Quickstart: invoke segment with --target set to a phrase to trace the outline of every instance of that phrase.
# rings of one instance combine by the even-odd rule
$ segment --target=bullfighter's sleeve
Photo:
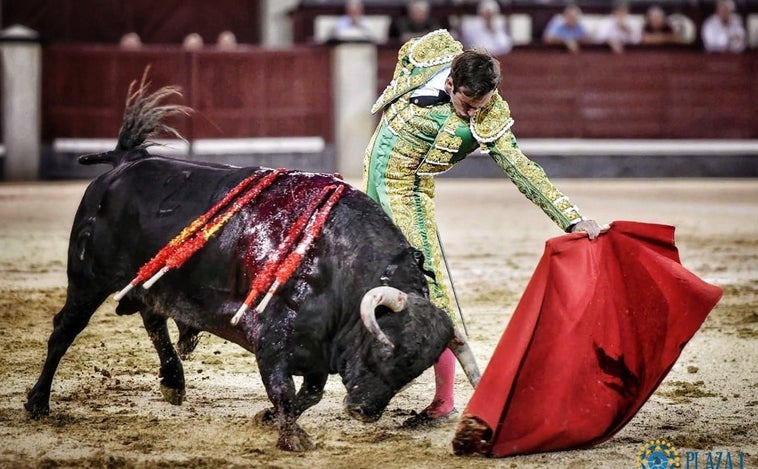
[[[488,153],[525,196],[539,207],[557,224],[565,231],[583,219],[577,207],[551,183],[541,166],[527,158],[521,151],[511,130],[513,124],[508,105],[496,91],[490,102],[475,115],[470,124],[472,133],[478,142],[483,152]]]

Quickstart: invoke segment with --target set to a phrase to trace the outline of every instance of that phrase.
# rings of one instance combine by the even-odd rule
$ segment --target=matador
[[[564,231],[586,231],[591,239],[596,237],[600,229],[596,222],[584,219],[576,206],[549,181],[543,169],[521,152],[511,129],[514,123],[508,106],[497,90],[500,79],[500,63],[483,50],[464,51],[461,44],[445,30],[437,30],[419,38],[413,38],[401,47],[392,80],[371,109],[372,113],[382,111],[382,116],[365,152],[363,172],[363,190],[382,207],[413,245],[423,253],[426,269],[434,274],[428,277],[431,302],[452,315],[452,307],[442,267],[443,260],[434,215],[434,176],[448,170],[478,148],[491,157],[525,196],[537,205]],[[405,426],[412,427],[435,424],[450,418],[455,412],[453,394],[455,363],[452,353],[446,349],[435,366],[436,392],[432,404],[406,421]]]

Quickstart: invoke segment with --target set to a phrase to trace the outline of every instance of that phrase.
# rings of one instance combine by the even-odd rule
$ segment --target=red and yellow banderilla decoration
[[[265,297],[254,310],[257,315],[263,312],[271,299],[281,286],[285,284],[293,274],[312,245],[319,235],[330,212],[339,199],[345,186],[325,186],[303,212],[290,229],[287,235],[277,249],[276,253],[266,264],[262,272],[256,276],[249,293],[243,303],[230,321],[232,325],[237,325],[242,317],[261,293],[268,287]],[[305,228],[305,233],[296,248],[291,249]],[[329,192],[333,192],[329,198],[319,210],[318,207]]]
[[[258,175],[252,175],[244,179],[223,198],[204,214],[199,217],[186,227],[149,261],[140,268],[135,278],[125,287],[114,296],[115,301],[119,301],[136,286],[144,282],[143,288],[148,289],[160,278],[172,268],[179,268],[212,237],[222,228],[224,224],[274,182],[286,170],[278,169],[264,176],[251,188],[241,196],[239,195],[250,186],[252,182],[258,179]],[[220,210],[232,203],[221,215],[216,215]]]
[[[256,175],[249,176],[232,189],[227,195],[204,214],[187,226],[149,261],[140,268],[135,278],[124,288],[115,295],[114,299],[119,301],[136,286],[142,283],[144,288],[148,289],[171,269],[179,268],[198,251],[235,215],[245,206],[254,200],[286,170],[278,169],[260,178]],[[272,257],[252,282],[249,293],[230,322],[236,326],[245,313],[265,290],[266,294],[254,310],[257,315],[263,312],[273,296],[290,279],[321,232],[331,211],[338,201],[346,186],[337,184],[324,187],[308,205],[292,226]],[[217,215],[224,207],[228,207],[221,214]],[[253,181],[257,181],[255,185],[249,188]],[[300,238],[299,244],[293,248]]]

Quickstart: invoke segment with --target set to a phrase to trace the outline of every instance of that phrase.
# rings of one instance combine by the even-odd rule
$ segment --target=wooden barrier
[[[633,49],[622,55],[611,54],[606,48],[589,49],[576,56],[559,49],[539,48],[518,48],[513,52],[500,58],[502,70],[501,94],[510,105],[515,122],[514,133],[521,138],[684,138],[691,139],[714,138],[758,138],[758,51],[753,50],[739,55],[710,55],[686,49]],[[378,55],[378,92],[390,81],[397,54],[397,48],[383,47]]]
[[[189,88],[189,54],[181,52],[178,48],[147,48],[137,51],[123,51],[114,46],[55,46],[44,47],[43,56],[42,103],[43,115],[42,140],[49,142],[56,138],[116,138],[121,124],[124,104],[129,84],[132,80],[140,78],[146,66],[150,65],[152,69],[150,76],[155,88],[170,84],[180,86],[188,99],[182,104],[191,105],[192,92]],[[183,135],[191,137],[192,133],[190,125],[185,119],[174,124]]]
[[[178,122],[178,128],[188,139],[317,136],[329,143],[334,141],[334,115],[331,82],[331,49],[324,47],[302,47],[278,51],[253,48],[232,52],[213,51],[187,52],[172,47],[152,47],[137,51],[125,51],[103,46],[47,46],[43,58],[43,140],[49,142],[56,138],[114,138],[120,125],[128,82],[139,77],[147,64],[152,64],[153,85],[178,84],[185,90],[185,103],[198,110],[193,119]],[[511,106],[517,136],[527,138],[738,138],[758,139],[758,50],[739,55],[707,55],[696,51],[675,49],[633,50],[617,56],[604,49],[586,50],[576,57],[559,49],[521,48],[500,58],[503,72],[501,93]],[[397,54],[396,48],[380,47],[377,62],[377,94],[389,83]]]
[[[206,44],[213,44],[222,30],[233,31],[239,43],[256,44],[260,43],[261,27],[260,14],[261,0],[160,0],[125,0],[14,0],[2,2],[2,22],[4,26],[22,24],[38,32],[44,41],[52,43],[82,43],[118,44],[122,35],[131,32],[137,33],[145,44],[170,44],[179,45],[188,33],[195,32],[202,36]]]
[[[333,139],[333,123],[330,49],[301,47],[279,51],[245,48],[229,52],[209,49],[189,53],[177,47],[153,46],[134,51],[125,51],[112,46],[75,46],[54,45],[45,48],[43,62],[43,140],[49,142],[56,138],[112,138],[116,136],[121,123],[124,102],[129,83],[140,77],[147,64],[152,66],[150,77],[154,88],[168,84],[179,85],[185,94],[182,103],[195,109],[196,113],[191,120],[182,119],[175,123],[179,131],[188,139],[256,137],[318,136],[330,143]]]

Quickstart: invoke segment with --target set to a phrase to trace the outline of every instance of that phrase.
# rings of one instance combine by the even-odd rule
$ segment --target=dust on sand
[[[675,225],[683,264],[701,277],[724,288],[724,297],[686,348],[666,380],[631,422],[611,440],[592,449],[497,459],[453,456],[450,445],[455,423],[430,430],[409,431],[398,428],[411,410],[424,408],[433,393],[433,374],[429,370],[392,400],[383,418],[375,424],[360,424],[342,412],[344,390],[338,376],[330,377],[323,401],[305,413],[299,422],[319,446],[307,454],[290,454],[275,449],[276,431],[255,426],[251,416],[269,405],[252,356],[241,348],[204,334],[192,360],[185,362],[187,401],[180,407],[163,402],[159,391],[158,360],[137,316],[116,317],[112,299],[103,305],[63,359],[53,385],[50,417],[32,421],[23,409],[26,393],[35,382],[43,362],[53,317],[65,301],[65,271],[68,231],[86,182],[0,184],[0,382],[0,467],[9,467],[430,467],[475,467],[562,468],[634,467],[640,446],[653,439],[666,439],[681,452],[683,468],[685,451],[730,453],[736,464],[738,453],[743,453],[745,467],[758,467],[758,181],[746,180],[665,180],[572,180],[554,181],[590,216],[600,221],[635,220]],[[537,262],[546,239],[561,232],[506,180],[440,180],[437,191],[438,221],[479,364],[484,368]],[[457,406],[462,410],[472,391],[459,369],[456,382]]]

